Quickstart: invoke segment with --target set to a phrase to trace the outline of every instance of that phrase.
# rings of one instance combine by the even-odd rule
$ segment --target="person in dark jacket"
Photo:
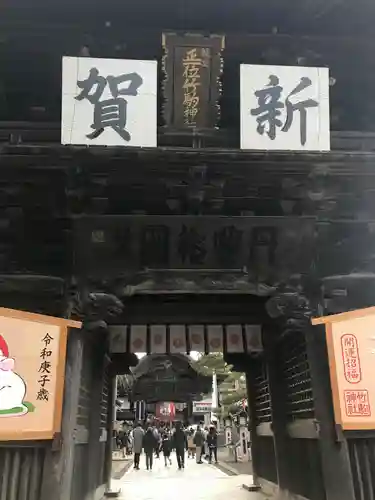
[[[167,467],[169,461],[170,466],[172,463],[170,456],[171,454],[171,441],[170,437],[167,432],[165,432],[162,437],[162,441],[161,448],[163,453],[165,465]]]
[[[173,434],[172,441],[172,448],[174,448],[176,452],[176,455],[178,467],[179,470],[183,469],[185,465],[185,450],[187,450],[187,441],[186,434],[182,428],[181,422],[177,422],[175,430]]]
[[[202,456],[204,448],[205,442],[205,438],[204,433],[202,430],[200,426],[198,426],[196,431],[194,435],[193,441],[196,447],[196,461],[198,464],[202,464]]]
[[[214,426],[211,426],[210,428],[206,439],[209,452],[209,463],[213,462],[212,461],[212,460],[213,455],[215,459],[215,463],[218,463],[217,456],[217,434],[216,430]]]
[[[152,428],[150,427],[149,427],[146,432],[143,438],[143,447],[145,452],[146,458],[146,466],[147,470],[152,470],[153,462],[153,455],[157,442]]]

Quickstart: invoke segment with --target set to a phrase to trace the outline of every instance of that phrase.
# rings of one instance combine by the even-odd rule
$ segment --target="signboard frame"
[[[212,400],[203,400],[201,401],[193,401],[192,404],[192,413],[195,415],[199,415],[210,414],[216,408],[213,408],[213,404]],[[207,405],[207,410],[205,411],[196,411],[196,407],[200,405]]]
[[[201,34],[191,33],[182,34],[166,32],[162,34],[163,58],[162,63],[163,79],[162,90],[163,100],[162,113],[166,129],[172,131],[188,131],[192,129],[198,129],[204,131],[216,131],[220,114],[219,100],[221,95],[221,79],[223,64],[222,55],[225,45],[225,37],[221,35],[215,35],[205,36]],[[183,108],[177,104],[183,101],[183,88],[177,90],[176,80],[178,72],[176,67],[179,62],[183,63],[183,59],[179,58],[178,54],[182,55],[183,51],[188,49],[202,51],[208,51],[209,55],[208,59],[206,85],[200,84],[200,92],[205,92],[207,98],[204,107],[205,113],[199,113],[199,118],[195,124],[185,124],[183,118]]]
[[[23,420],[27,414],[20,417],[8,417],[16,419],[19,424],[18,429],[3,429],[0,421],[0,441],[6,442],[11,441],[44,440],[53,440],[61,431],[64,391],[68,328],[82,328],[82,322],[33,313],[0,307],[0,325],[3,318],[8,320],[11,319],[29,323],[58,328],[59,334],[58,342],[57,365],[55,371],[55,383],[52,387],[54,395],[53,404],[53,413],[52,426],[48,429],[38,430],[30,429],[26,429]],[[9,334],[6,333],[7,325],[0,330],[9,340]],[[25,386],[26,392],[25,397],[28,397],[27,386]],[[12,351],[9,356],[13,355]]]
[[[329,316],[311,319],[312,325],[324,325],[325,329],[333,404],[335,421],[342,431],[352,431],[375,430],[375,382],[372,392],[369,387],[363,387],[366,376],[366,362],[365,357],[368,352],[369,346],[365,343],[374,339],[366,337],[366,329],[363,328],[372,318],[375,326],[375,307],[370,307]],[[345,365],[344,343],[345,337],[350,337],[354,340],[351,349],[351,355],[358,361],[354,364],[357,374],[358,381],[346,376]],[[349,392],[355,392],[363,398],[365,408],[369,407],[366,413],[348,415],[348,407],[347,398]],[[375,354],[372,348],[369,354]]]

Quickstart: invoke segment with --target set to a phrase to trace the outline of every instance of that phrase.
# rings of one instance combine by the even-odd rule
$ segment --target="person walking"
[[[137,423],[133,431],[132,441],[133,441],[134,463],[134,469],[139,470],[140,456],[142,452],[143,445],[144,431],[142,428],[140,423]]]
[[[194,435],[193,441],[196,447],[196,463],[200,464],[204,463],[202,461],[202,456],[204,448],[205,443],[205,439],[204,434],[200,426],[198,425],[197,429]]]
[[[209,452],[207,442],[208,431],[209,431],[207,426],[206,425],[202,431],[204,436],[205,441],[204,446],[202,451],[202,455],[204,455],[205,459],[208,460],[209,458]]]
[[[149,427],[144,435],[143,440],[143,448],[145,452],[146,458],[146,466],[147,470],[152,470],[153,462],[153,455],[155,450],[157,439],[156,441],[155,435],[152,428],[150,427]]]
[[[132,455],[133,445],[133,439],[132,432],[128,430],[127,433],[126,453],[128,455]]]
[[[122,452],[123,457],[127,456],[126,455],[128,438],[126,430],[122,428],[119,432],[119,437],[118,435],[119,443],[119,447]]]
[[[216,465],[218,463],[217,456],[217,432],[215,427],[211,425],[207,436],[207,444],[209,452],[209,463],[212,463],[212,457],[214,456],[215,461]]]
[[[155,457],[158,458],[160,457],[161,437],[160,432],[156,426],[153,427],[153,432],[155,440]]]
[[[168,467],[168,461],[171,466],[172,462],[172,461],[170,457],[171,453],[171,441],[170,437],[166,431],[163,435],[162,440],[161,448],[163,453],[165,466]]]
[[[176,425],[172,440],[172,447],[175,449],[178,467],[179,470],[184,469],[185,465],[185,450],[187,450],[187,440],[186,435],[182,427],[181,422],[176,422]]]
[[[187,437],[188,445],[188,458],[195,458],[196,450],[196,446],[194,443],[194,430],[191,428],[188,433]]]

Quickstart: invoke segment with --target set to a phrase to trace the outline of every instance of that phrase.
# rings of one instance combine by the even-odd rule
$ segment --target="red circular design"
[[[142,340],[138,338],[133,341],[133,346],[137,349],[141,348],[143,346],[143,342]]]
[[[160,334],[156,334],[154,338],[155,345],[161,345],[162,343],[162,335]]]
[[[217,338],[213,338],[210,343],[212,347],[220,347],[220,343],[221,344],[219,339]]]
[[[200,342],[200,335],[198,334],[193,334],[191,337],[192,344],[199,344]]]
[[[240,344],[239,343],[239,335],[237,334],[231,334],[230,337],[230,343],[236,345]]]

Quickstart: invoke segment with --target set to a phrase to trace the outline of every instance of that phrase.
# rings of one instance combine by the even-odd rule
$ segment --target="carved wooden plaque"
[[[310,268],[313,250],[315,219],[306,217],[227,217],[205,216],[80,216],[75,223],[77,274],[106,277],[126,273],[129,280],[131,275],[148,270],[172,271],[200,270],[204,273],[219,271],[233,272],[246,270],[247,279],[264,282],[292,274],[308,272]],[[123,233],[127,235],[126,242],[122,237]]]
[[[225,40],[223,36],[215,35],[208,36],[188,34],[183,36],[165,33],[162,40],[164,52],[163,59],[163,113],[165,124],[168,128],[181,129],[197,128],[202,129],[212,129],[217,127],[220,112],[219,99],[221,93],[222,53]]]

